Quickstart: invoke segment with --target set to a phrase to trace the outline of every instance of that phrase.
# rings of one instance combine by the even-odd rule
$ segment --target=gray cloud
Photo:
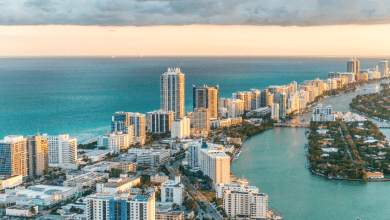
[[[304,26],[345,24],[383,24],[390,23],[390,2],[386,0],[241,0],[217,0],[213,1],[205,0],[0,0],[0,25],[46,25],[50,24],[69,25],[129,26],[176,25],[199,24],[226,25],[272,25],[289,26],[293,25]]]

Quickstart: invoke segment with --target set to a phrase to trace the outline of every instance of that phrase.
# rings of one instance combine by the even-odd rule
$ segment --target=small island
[[[373,93],[361,95],[357,95],[350,104],[350,108],[367,116],[373,117],[375,119],[379,120],[390,121],[390,99],[388,98],[390,95],[390,89],[387,84],[381,84],[383,89],[378,93]]]
[[[308,157],[310,164],[309,168],[313,173],[332,179],[365,180],[388,180],[385,176],[390,174],[389,163],[390,165],[390,151],[388,142],[375,124],[369,120],[363,121],[348,122],[339,120],[328,122],[318,122],[312,121],[310,124],[310,133],[308,134],[309,142],[308,147]]]

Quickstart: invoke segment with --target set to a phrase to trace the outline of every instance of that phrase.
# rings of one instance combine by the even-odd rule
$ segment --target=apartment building
[[[4,140],[0,140],[0,175],[7,175],[11,176],[20,175],[24,177],[28,176],[28,163],[27,142],[27,138],[23,138],[23,136],[10,135],[5,137],[4,136]]]
[[[170,202],[180,205],[183,203],[184,199],[184,186],[180,181],[180,176],[176,176],[175,179],[176,180],[169,180],[161,184],[161,202]]]
[[[173,111],[174,119],[179,119],[185,115],[185,74],[181,73],[180,68],[168,68],[167,72],[161,75],[160,82],[160,101],[161,109],[166,112],[170,112]]]

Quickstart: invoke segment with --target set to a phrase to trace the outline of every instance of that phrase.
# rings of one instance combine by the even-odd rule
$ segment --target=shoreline
[[[311,174],[314,175],[322,177],[324,177],[325,180],[334,180],[347,181],[366,182],[377,182],[390,181],[390,177],[389,179],[380,179],[376,180],[369,179],[371,180],[355,179],[340,179],[336,178],[328,179],[325,175],[317,173],[309,169]],[[377,82],[370,83],[362,85],[362,86],[371,85],[373,84],[380,83],[386,80],[390,80],[388,78],[384,78],[384,79]],[[323,97],[323,98],[314,103],[312,103],[312,107],[313,106],[317,105],[327,98],[330,98],[328,97]],[[239,160],[239,156],[238,158],[235,158],[236,154],[240,153],[241,152],[241,148],[240,149],[237,153],[233,154],[233,156],[231,157],[236,159],[231,161],[233,162],[237,162]],[[339,95],[340,96],[350,93],[351,92],[340,92]],[[250,139],[251,138],[247,138],[244,140],[242,140],[242,144],[241,147],[242,147],[244,144],[246,140]],[[289,119],[285,121],[287,122],[291,122],[292,120],[293,119]],[[296,116],[296,115],[301,112],[296,112],[296,113],[291,116]],[[349,102],[347,108],[351,109],[352,110],[353,109],[349,107]],[[263,132],[253,136],[261,135]],[[235,174],[233,172],[232,175],[236,178]],[[296,128],[303,128],[301,127],[293,127]],[[275,126],[271,128],[273,129],[277,126]],[[266,130],[265,131],[272,129],[270,128]],[[370,116],[366,116],[366,117],[370,117],[371,118]],[[291,127],[287,127],[285,128],[289,128]],[[306,113],[309,114],[310,112]]]
[[[98,137],[94,137],[96,138],[93,138],[89,140],[82,143],[83,144],[88,144],[94,142],[98,140]]]

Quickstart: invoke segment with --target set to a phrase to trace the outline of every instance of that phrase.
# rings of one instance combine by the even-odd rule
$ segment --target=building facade
[[[27,138],[28,160],[28,172],[30,177],[34,177],[35,175],[40,176],[49,171],[48,150],[49,148],[47,139],[42,139],[42,138],[39,133],[35,136],[28,136]]]
[[[161,85],[160,90],[160,99],[161,109],[166,112],[173,111],[174,119],[179,119],[185,115],[185,74],[181,73],[180,68],[168,68],[167,72],[161,75],[160,84]]]
[[[205,85],[202,87],[196,87],[194,84],[193,89],[193,110],[200,108],[203,108],[208,110],[210,114],[210,118],[217,118],[218,116],[218,102],[219,86],[213,87],[207,87],[209,86]]]
[[[175,112],[171,111],[168,112],[161,109],[160,110],[156,110],[153,112],[148,112],[147,115],[147,128],[149,132],[154,133],[166,133],[170,131],[171,131],[171,124],[175,119],[174,113]]]
[[[0,175],[8,175],[12,176],[16,175],[20,175],[24,177],[28,176],[28,161],[27,156],[28,158],[27,147],[27,139],[22,136],[9,135],[3,138],[5,139],[0,140]]]
[[[181,119],[173,121],[171,124],[171,138],[175,138],[182,139],[190,137],[190,129],[191,123],[190,119],[185,116],[181,118]]]
[[[49,166],[56,167],[58,166],[64,169],[77,169],[78,165],[77,158],[77,139],[71,139],[68,134],[64,135],[52,136],[48,136],[47,134],[43,134],[41,139],[45,139],[48,141],[49,149]]]
[[[202,130],[209,131],[210,129],[210,114],[209,110],[205,109],[201,107],[202,108],[195,109],[193,112],[194,116],[193,117],[193,124],[192,128]]]
[[[184,185],[180,183],[180,176],[176,176],[175,179],[176,180],[169,180],[161,184],[161,202],[170,202],[180,205],[183,203],[184,199]]]

